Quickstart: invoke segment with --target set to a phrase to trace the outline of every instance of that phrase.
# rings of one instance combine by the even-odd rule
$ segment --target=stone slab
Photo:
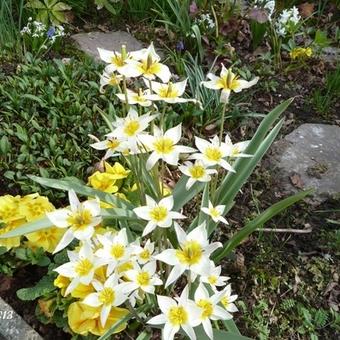
[[[12,307],[7,304],[4,300],[0,298],[0,340],[43,340],[43,338],[32,328],[12,309]]]
[[[77,44],[81,50],[90,56],[96,59],[100,61],[97,47],[113,51],[120,51],[123,44],[127,46],[127,51],[134,51],[143,48],[142,43],[128,33],[123,31],[117,31],[113,32],[97,32],[81,33],[70,36]]]
[[[283,140],[274,143],[274,156],[271,166],[280,185],[287,192],[295,192],[301,189],[315,188],[314,198],[317,201],[321,202],[325,200],[329,197],[340,195],[340,127],[335,125],[317,124],[303,124],[291,133],[286,136]],[[295,180],[297,183],[292,180],[292,175]]]

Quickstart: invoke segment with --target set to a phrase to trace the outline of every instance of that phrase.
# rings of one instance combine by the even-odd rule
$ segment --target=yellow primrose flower
[[[116,181],[116,177],[111,174],[104,172],[96,171],[95,173],[91,175],[88,179],[89,184],[94,188],[108,193],[114,193],[118,191],[118,186],[115,185]]]
[[[122,179],[128,177],[130,170],[126,170],[119,162],[115,162],[113,166],[112,166],[108,163],[106,162],[104,163],[105,167],[105,172],[115,177],[115,179]]]
[[[16,196],[6,195],[0,197],[0,221],[8,222],[22,219],[25,217],[21,215],[20,216],[19,210],[20,196]]]
[[[78,334],[85,335],[89,333],[99,336],[103,335],[115,323],[123,318],[129,313],[127,309],[115,307],[112,308],[110,312],[104,327],[102,327],[100,320],[100,308],[88,306],[81,302],[74,302],[69,306],[68,311],[68,322],[70,327],[73,332]],[[118,333],[122,331],[126,328],[126,322],[117,327],[114,333]]]
[[[211,73],[208,74],[207,77],[210,81],[203,81],[201,84],[207,88],[217,90],[222,90],[221,93],[220,102],[224,103],[228,102],[231,91],[234,91],[236,93],[240,92],[244,89],[248,88],[256,84],[259,78],[257,77],[250,81],[248,81],[241,79],[235,74],[233,73],[231,69],[226,69],[222,63],[222,69],[219,77]]]
[[[27,220],[29,222],[35,220],[44,215],[45,215],[46,212],[50,212],[55,210],[55,207],[49,202],[48,198],[40,196],[39,194],[30,194],[32,195],[27,195],[22,198],[20,203],[19,206],[19,213],[24,216]]]
[[[20,246],[20,236],[16,236],[18,237],[4,238],[5,239],[0,238],[0,247],[4,247],[8,250]],[[5,223],[5,227],[0,227],[0,235],[3,234],[7,233],[15,229],[25,223],[27,221],[24,219],[17,219],[19,220],[12,221],[6,224]]]
[[[308,58],[312,56],[313,52],[311,48],[310,47],[306,48],[298,47],[293,49],[289,52],[291,59],[296,60],[294,59],[304,58]]]
[[[30,247],[37,247],[35,248],[41,247],[47,252],[52,253],[63,236],[65,232],[65,229],[58,228],[54,227],[51,228],[43,229],[36,232],[30,233],[24,236],[30,241],[29,243]]]
[[[61,275],[58,275],[56,279],[55,279],[53,283],[55,287],[56,287],[60,288],[62,297],[63,296],[65,296],[65,293],[66,289],[70,283],[70,279]]]

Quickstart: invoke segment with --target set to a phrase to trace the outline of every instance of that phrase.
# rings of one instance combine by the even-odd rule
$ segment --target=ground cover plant
[[[0,56],[2,71],[0,81],[0,294],[46,338],[98,339],[221,338],[298,339],[335,338],[339,332],[338,295],[338,198],[328,201],[317,212],[307,201],[298,203],[312,192],[303,191],[287,198],[267,168],[271,155],[265,156],[273,141],[303,122],[338,122],[336,115],[339,73],[336,61],[326,59],[338,40],[338,32],[334,25],[337,15],[336,2],[314,3],[275,1],[166,1],[29,1],[17,4],[7,0],[0,10],[12,13],[0,22],[8,37]],[[145,42],[146,49],[128,52],[124,45],[119,51],[98,50],[102,61],[100,65],[71,48],[66,36],[80,29],[124,29],[128,29]],[[142,25],[133,21],[143,18]]]

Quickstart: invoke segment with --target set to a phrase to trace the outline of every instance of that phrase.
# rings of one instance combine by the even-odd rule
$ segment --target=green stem
[[[227,108],[227,103],[224,103],[222,112],[220,128],[219,139],[220,146],[221,145],[223,136],[224,126],[225,115]]]

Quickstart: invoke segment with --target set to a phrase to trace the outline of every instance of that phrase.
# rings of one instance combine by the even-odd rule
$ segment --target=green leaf
[[[318,45],[322,48],[329,46],[331,42],[328,38],[327,36],[327,32],[323,31],[319,29],[318,29],[315,34],[314,43]]]
[[[233,319],[228,319],[230,320],[224,320],[222,321],[225,326],[231,333],[240,334],[241,334]]]
[[[217,192],[218,198],[217,203],[225,205],[230,209],[232,207],[232,203],[235,197],[243,185],[247,180],[251,174],[258,163],[262,158],[269,148],[275,139],[279,132],[283,124],[283,120],[280,120],[257,149],[252,158],[243,158],[242,161],[235,166],[236,173],[229,173],[225,179],[223,180],[219,190]],[[242,168],[238,165],[242,163]],[[225,214],[229,211],[226,209]],[[245,152],[249,153],[248,151]]]
[[[179,210],[188,202],[194,197],[199,194],[199,192],[203,190],[204,186],[204,183],[198,182],[197,182],[188,190],[186,190],[185,185],[187,181],[188,177],[183,175],[182,175],[180,179],[176,184],[173,191],[174,203],[174,205],[173,210],[177,211]]]
[[[24,235],[43,229],[48,228],[53,226],[49,219],[46,217],[41,219],[27,223],[6,233],[2,234],[0,234],[0,239],[14,237]]]
[[[137,340],[150,340],[152,335],[146,331],[142,331],[144,332],[140,333],[136,339]]]
[[[56,288],[53,283],[54,281],[54,277],[52,276],[45,276],[33,287],[27,288],[23,288],[18,290],[17,293],[18,298],[24,301],[32,301],[42,296],[44,296],[56,289]]]
[[[142,312],[150,307],[150,305],[146,304],[147,305],[142,305],[142,306],[134,310],[135,312],[134,314],[130,313],[128,314],[123,318],[118,321],[111,327],[101,336],[97,339],[99,340],[103,340],[108,339],[113,333],[114,335],[115,330],[124,323],[125,323],[131,319],[136,315]]]
[[[267,209],[257,217],[251,221],[231,238],[226,244],[223,249],[216,252],[213,256],[213,260],[218,263],[232,251],[236,247],[253,232],[259,227],[261,227],[269,220],[293,204],[309,195],[314,190],[306,190],[289,197],[276,203]]]
[[[28,177],[34,181],[42,185],[56,189],[67,191],[72,189],[78,194],[90,197],[98,197],[102,201],[117,207],[126,209],[133,210],[134,206],[130,203],[121,199],[118,197],[92,188],[78,182],[75,182],[73,178],[66,178],[59,180],[39,177],[37,176],[29,175]]]

